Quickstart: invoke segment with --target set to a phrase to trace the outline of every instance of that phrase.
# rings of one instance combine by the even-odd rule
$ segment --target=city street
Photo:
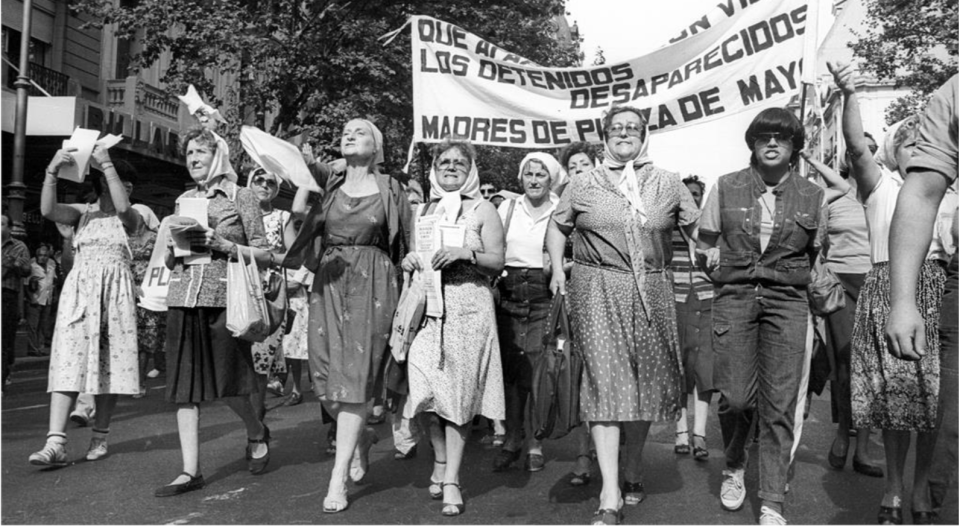
[[[507,473],[493,473],[490,467],[496,452],[478,443],[486,431],[477,428],[471,436],[461,477],[467,513],[451,520],[440,516],[440,502],[430,500],[427,489],[432,461],[429,444],[422,442],[416,459],[395,462],[389,424],[374,426],[381,440],[372,450],[369,484],[350,487],[350,507],[343,513],[328,516],[321,511],[332,459],[324,454],[326,427],[320,424],[320,404],[307,392],[301,405],[284,408],[281,398],[268,397],[267,421],[273,436],[269,469],[261,477],[248,474],[243,456],[245,436],[241,423],[223,403],[215,403],[201,410],[201,464],[208,487],[179,497],[157,499],[153,490],[175,478],[181,467],[174,408],[163,400],[163,376],[148,381],[148,396],[139,400],[121,397],[111,429],[109,456],[97,462],[83,461],[91,430],[69,424],[68,467],[44,471],[27,463],[28,454],[42,447],[47,426],[46,359],[21,358],[2,404],[2,524],[215,524],[318,524],[412,524],[435,523],[476,524],[586,524],[598,504],[599,474],[596,470],[589,486],[575,489],[567,484],[577,453],[572,437],[545,443],[546,468],[537,474],[522,471],[522,460]],[[647,499],[639,506],[625,508],[626,524],[725,524],[756,523],[759,512],[756,461],[747,469],[748,500],[739,512],[722,511],[718,497],[723,468],[715,402],[708,426],[709,461],[701,462],[673,453],[674,426],[653,426],[645,457]],[[884,481],[855,474],[848,463],[844,471],[830,470],[825,459],[833,435],[828,395],[814,399],[797,456],[785,516],[793,524],[874,524]],[[941,523],[958,523],[957,490],[954,485]],[[879,463],[882,458],[881,441],[875,435],[873,457]],[[905,503],[904,518],[911,517]]]

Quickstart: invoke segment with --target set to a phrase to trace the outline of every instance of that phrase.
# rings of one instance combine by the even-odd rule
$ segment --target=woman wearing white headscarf
[[[251,190],[236,185],[237,175],[229,161],[229,150],[225,140],[209,130],[197,127],[187,132],[182,139],[187,168],[196,186],[180,196],[177,203],[178,214],[185,199],[207,199],[207,230],[187,233],[195,251],[209,251],[211,260],[208,264],[192,264],[174,255],[172,239],[167,243],[166,266],[172,270],[167,299],[166,361],[167,365],[166,398],[177,405],[177,418],[183,464],[182,473],[169,484],[156,489],[156,497],[168,497],[203,488],[205,483],[200,471],[199,454],[199,424],[200,404],[221,399],[244,421],[248,440],[245,455],[249,471],[262,474],[269,460],[269,431],[261,422],[250,400],[257,387],[249,342],[234,338],[226,327],[227,261],[238,257],[238,246],[251,247],[257,264],[262,268],[270,264],[271,254],[263,249],[266,244],[258,199]]]
[[[427,266],[442,273],[442,317],[428,317],[425,325],[417,334],[408,353],[409,400],[405,416],[410,417],[422,412],[435,413],[439,420],[430,429],[435,458],[429,491],[433,499],[443,499],[442,515],[448,516],[460,515],[464,510],[459,475],[469,425],[475,415],[479,414],[491,419],[504,419],[504,391],[490,278],[499,274],[503,267],[503,229],[495,208],[480,196],[474,149],[468,142],[445,141],[436,149],[431,174],[431,202],[416,215],[419,222],[422,212],[439,215],[441,224],[462,226],[465,232],[463,242],[439,247],[431,261],[423,261],[414,246],[402,263],[405,272],[421,271]]]
[[[366,474],[368,449],[377,439],[373,430],[365,427],[368,403],[382,384],[383,363],[394,313],[399,297],[396,263],[409,235],[410,208],[402,186],[395,180],[379,172],[378,165],[383,162],[383,136],[372,122],[355,118],[345,125],[341,139],[341,153],[347,164],[345,173],[324,174],[325,193],[320,203],[311,209],[283,264],[289,268],[300,268],[301,264],[315,274],[310,290],[308,340],[308,351],[315,393],[337,424],[335,461],[323,507],[325,513],[338,513],[348,506],[346,480],[360,481]]]
[[[551,189],[562,184],[560,165],[553,156],[542,152],[529,153],[521,162],[518,179],[523,189],[523,195],[503,202],[497,210],[504,225],[505,249],[505,270],[499,282],[500,302],[497,312],[497,323],[506,394],[506,435],[504,445],[493,461],[493,471],[504,471],[522,455],[525,434],[528,440],[528,452],[524,466],[527,471],[535,472],[543,469],[544,463],[541,442],[534,437],[532,430],[524,430],[525,404],[532,390],[534,365],[541,349],[545,322],[550,310],[549,275],[544,270],[543,245],[550,217],[560,199]]]
[[[679,415],[682,376],[671,278],[665,270],[672,260],[671,233],[678,224],[692,231],[700,212],[679,176],[654,166],[646,154],[649,134],[641,111],[628,107],[615,107],[604,118],[605,147],[603,165],[573,178],[562,196],[548,228],[546,243],[552,266],[551,292],[567,295],[574,342],[585,357],[581,388],[581,418],[590,423],[603,481],[599,508],[592,520],[594,524],[616,524],[622,519],[622,504],[638,504],[645,496],[639,459],[651,421],[676,421]],[[566,238],[574,229],[573,268],[568,292],[563,266]],[[627,435],[623,488],[618,488],[618,460],[621,423]]]

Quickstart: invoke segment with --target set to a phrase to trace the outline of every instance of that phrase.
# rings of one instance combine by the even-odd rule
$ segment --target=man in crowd
[[[42,244],[36,249],[35,257],[31,262],[32,271],[30,277],[25,281],[26,289],[26,312],[28,347],[28,356],[42,356],[47,354],[44,349],[48,345],[49,335],[46,331],[49,325],[50,305],[56,278],[56,264],[51,258],[51,247],[46,244]]]
[[[23,278],[29,276],[31,272],[31,267],[29,251],[24,243],[12,237],[10,217],[5,211],[2,215],[2,228],[0,228],[0,241],[2,241],[2,335],[2,352],[3,364],[2,371],[4,393],[8,378],[15,360],[15,340],[20,319],[19,296]]]

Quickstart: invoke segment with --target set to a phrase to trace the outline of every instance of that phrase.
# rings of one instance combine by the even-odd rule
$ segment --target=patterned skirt
[[[681,408],[682,368],[679,351],[673,288],[667,273],[647,273],[646,286],[649,321],[642,311],[639,294],[632,274],[575,263],[567,294],[571,309],[571,327],[576,344],[583,354],[584,368],[581,385],[581,418],[586,421],[677,421]]]
[[[945,272],[935,261],[925,261],[919,276],[916,301],[920,311],[924,316],[927,353],[919,362],[898,359],[889,353],[885,333],[890,310],[890,291],[889,266],[887,262],[875,264],[866,277],[857,303],[851,350],[851,401],[854,427],[908,431],[931,432],[936,428],[940,366],[939,330],[940,306],[945,284]]]

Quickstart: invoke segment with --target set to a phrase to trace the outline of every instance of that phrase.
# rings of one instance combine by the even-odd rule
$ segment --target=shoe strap
[[[443,482],[442,484],[441,482],[441,487],[452,486],[457,487],[458,490],[462,490],[461,486],[457,483],[447,482]]]
[[[188,476],[191,480],[194,480],[200,477],[200,476],[198,473],[197,475],[193,475],[185,471],[184,471],[180,474]]]

